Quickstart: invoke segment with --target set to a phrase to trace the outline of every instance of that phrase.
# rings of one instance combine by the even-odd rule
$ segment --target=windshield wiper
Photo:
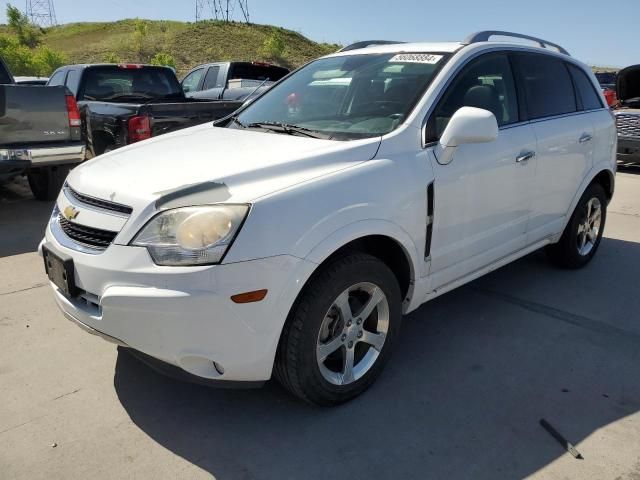
[[[332,136],[318,131],[292,124],[288,124],[277,122],[265,121],[267,122],[256,122],[246,125],[245,128],[259,128],[278,133],[283,133],[291,135],[300,135],[312,138],[321,139],[331,139]]]

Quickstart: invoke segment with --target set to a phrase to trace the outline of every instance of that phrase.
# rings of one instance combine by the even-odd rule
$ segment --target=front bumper
[[[622,137],[618,136],[618,151],[617,156],[618,160],[625,162],[640,162],[640,138],[634,138]]]
[[[99,255],[76,251],[59,244],[48,227],[45,240],[48,249],[73,257],[76,282],[82,293],[78,298],[67,298],[55,285],[51,284],[57,304],[68,318],[87,331],[119,345],[133,349],[203,379],[226,381],[258,382],[269,380],[282,326],[300,289],[315,267],[313,263],[290,256],[280,256],[238,263],[201,267],[160,267],[153,263],[145,248],[113,244]],[[267,297],[259,303],[235,304],[230,298],[233,294],[268,288]]]

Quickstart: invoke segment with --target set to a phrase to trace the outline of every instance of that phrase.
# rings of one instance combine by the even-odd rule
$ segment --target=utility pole
[[[53,0],[26,0],[26,14],[31,23],[44,27],[49,27],[57,25],[57,21],[56,17],[54,4]]]

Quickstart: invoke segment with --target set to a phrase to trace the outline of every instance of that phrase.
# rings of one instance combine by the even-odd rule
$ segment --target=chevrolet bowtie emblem
[[[64,213],[64,217],[68,220],[73,220],[77,218],[80,212],[75,208],[72,206],[67,206],[64,210],[63,215]]]

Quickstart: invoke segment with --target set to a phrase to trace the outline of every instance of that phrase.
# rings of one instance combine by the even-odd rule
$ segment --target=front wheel
[[[591,184],[581,198],[558,243],[547,247],[547,253],[552,262],[561,267],[576,269],[585,266],[594,256],[600,244],[605,226],[606,216],[607,200],[603,187],[598,184]]]
[[[356,253],[338,259],[323,268],[303,290],[285,325],[279,346],[275,369],[275,375],[282,385],[295,395],[308,402],[323,406],[335,405],[348,401],[366,390],[380,374],[390,355],[400,327],[401,317],[401,292],[396,278],[391,270],[377,258],[364,254]]]

